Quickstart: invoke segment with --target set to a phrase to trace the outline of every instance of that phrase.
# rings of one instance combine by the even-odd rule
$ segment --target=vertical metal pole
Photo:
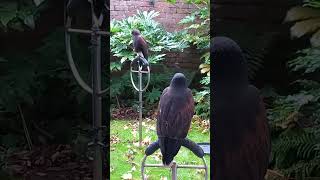
[[[93,163],[94,170],[93,179],[96,180],[102,180],[102,147],[96,142],[101,142],[102,140],[102,133],[100,129],[102,125],[102,105],[101,98],[102,98],[99,94],[101,90],[101,35],[96,35],[98,34],[93,33],[91,37],[92,53],[92,59],[93,63],[92,70],[93,74],[92,83],[93,91],[92,96],[92,100],[93,124],[94,130],[96,130],[97,134],[95,135],[94,150],[95,155],[94,156],[94,165]],[[94,32],[98,30],[98,27],[94,26],[93,26],[92,30]]]
[[[142,69],[142,67],[140,71],[140,66],[139,69],[139,101],[140,105],[139,109],[140,107],[139,114],[139,147],[143,146],[142,145],[142,111],[143,107],[141,106],[143,106],[142,97],[142,89],[143,91],[142,82],[142,72],[140,72]]]
[[[172,180],[177,180],[177,165],[175,161],[173,161],[172,164],[171,168]]]

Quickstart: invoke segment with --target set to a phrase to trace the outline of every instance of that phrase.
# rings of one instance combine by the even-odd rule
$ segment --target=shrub
[[[150,63],[158,63],[163,60],[165,55],[164,51],[181,50],[187,47],[187,43],[181,39],[174,33],[167,32],[158,22],[153,19],[159,15],[159,13],[154,11],[147,12],[147,11],[142,12],[138,10],[136,15],[135,15],[119,21],[117,20],[113,20],[110,27],[112,35],[111,34],[110,42],[112,55],[119,58],[119,61],[111,62],[110,69],[111,67],[111,71],[121,70],[122,64],[126,61],[131,61],[135,58],[135,54],[133,51],[132,41],[132,37],[131,33],[133,29],[138,29],[146,40],[149,46],[149,57],[148,59]]]

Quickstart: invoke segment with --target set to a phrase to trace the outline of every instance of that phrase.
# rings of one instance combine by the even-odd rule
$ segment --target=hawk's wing
[[[158,136],[161,136],[177,138],[185,138],[189,130],[191,122],[194,112],[194,102],[192,94],[190,89],[186,88],[187,89],[181,89],[181,92],[176,89],[172,90],[169,86],[163,92],[160,98],[157,125],[157,132]]]

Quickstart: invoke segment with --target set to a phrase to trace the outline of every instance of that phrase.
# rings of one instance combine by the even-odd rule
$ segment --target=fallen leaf
[[[161,152],[157,151],[159,152],[154,153],[152,156],[155,160],[156,161],[161,161],[162,160],[162,156]]]
[[[136,171],[136,167],[134,165],[131,170],[132,172],[135,171]]]
[[[205,175],[203,174],[205,174],[205,170],[203,169],[198,169],[195,171],[199,174]]]
[[[133,145],[137,147],[139,147],[139,142],[134,142]]]
[[[138,132],[135,130],[134,129],[131,133],[133,134],[133,137],[137,137]]]
[[[150,143],[151,145],[151,137],[148,136],[144,138],[142,142],[142,144],[148,146]]]
[[[116,144],[116,143],[120,142],[119,136],[118,138],[116,135],[112,135],[110,138],[110,141],[111,145]]]
[[[132,174],[130,173],[125,173],[127,174],[123,174],[121,177],[122,179],[127,180],[134,180],[132,178]]]
[[[144,176],[144,180],[148,180],[149,178],[149,177],[146,173]]]

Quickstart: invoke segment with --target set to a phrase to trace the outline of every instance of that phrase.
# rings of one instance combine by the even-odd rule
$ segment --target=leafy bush
[[[293,71],[304,71],[303,74],[313,73],[314,72],[318,71],[320,68],[320,48],[318,47],[313,47],[298,51],[298,57],[292,60],[288,63],[290,69],[291,67]]]
[[[298,179],[304,179],[307,177],[320,177],[320,135],[319,131],[320,125],[320,118],[319,114],[320,104],[320,83],[317,81],[316,74],[320,70],[319,61],[320,56],[318,47],[314,46],[300,51],[299,50],[296,58],[288,62],[288,66],[291,71],[302,76],[302,78],[297,80],[292,83],[292,90],[291,94],[286,96],[278,96],[274,97],[274,101],[271,106],[272,107],[269,111],[269,116],[272,133],[272,140],[273,144],[272,153],[273,154],[272,158],[275,168],[279,169],[288,176],[297,178]],[[290,10],[287,15],[286,20],[290,21],[294,19],[297,20],[302,20],[302,22],[297,22],[295,26],[292,27],[291,31],[293,35],[299,37],[305,34],[308,28],[299,29],[303,22],[309,20],[299,19],[302,17],[306,17],[315,10],[313,9],[306,9],[303,7],[297,7]],[[308,1],[308,6],[312,1]],[[315,45],[312,41],[310,45]]]
[[[269,118],[272,129],[273,139],[272,138],[273,146],[272,151],[273,157],[272,161],[274,162],[275,168],[280,169],[287,175],[300,179],[304,179],[306,177],[314,177],[319,176],[320,166],[319,168],[320,156],[319,158],[320,150],[319,148],[320,144],[320,135],[318,131],[320,126],[320,119],[319,114],[320,104],[319,100],[320,96],[319,83],[315,87],[313,84],[311,89],[304,89],[298,93],[293,95],[276,97],[277,99],[272,106],[274,107],[269,112]]]
[[[0,30],[2,27],[4,31],[10,30],[19,31],[23,31],[27,29],[34,29],[36,25],[36,21],[39,17],[39,13],[44,10],[48,7],[48,0],[40,0],[28,1],[24,0],[20,1],[5,0],[1,2],[0,3]]]
[[[74,79],[68,65],[65,53],[64,34],[63,28],[56,29],[42,40],[41,46],[29,52],[19,52],[15,54],[4,54],[0,67],[1,72],[0,81],[0,134],[16,134],[16,128],[21,127],[21,120],[17,107],[20,106],[30,129],[31,138],[34,138],[34,144],[40,143],[38,137],[42,137],[42,140],[47,138],[33,125],[37,124],[39,128],[44,130],[55,137],[54,142],[59,143],[63,142],[67,144],[66,140],[70,140],[69,135],[71,138],[73,131],[72,127],[75,123],[78,125],[80,121],[84,124],[88,123],[87,120],[90,119],[88,104],[90,101],[90,95],[81,89]],[[82,41],[78,38],[72,38],[73,48],[77,49],[74,54],[81,75],[86,81],[89,75],[90,61],[86,60],[91,57],[87,50],[88,46],[87,42]],[[67,127],[63,129],[56,127]],[[106,81],[102,81],[104,86]]]
[[[304,6],[299,6],[291,8],[287,13],[285,20],[287,22],[292,22],[296,23],[291,27],[291,33],[292,37],[298,38],[311,34],[310,42],[312,46],[320,46],[320,40],[319,36],[320,32],[318,25],[320,22],[319,18],[320,16],[320,10],[319,12],[320,5],[320,1],[318,0],[308,0],[304,1]]]
[[[199,67],[200,71],[204,76],[200,82],[203,86],[201,90],[196,92],[195,98],[196,104],[195,111],[196,109],[196,114],[205,119],[209,119],[210,115],[210,54],[209,50],[210,44],[210,4],[208,0],[186,0],[185,2],[190,4],[194,4],[196,8],[193,12],[182,19],[179,24],[187,27],[180,32],[183,40],[188,42],[192,45],[199,49],[203,54],[201,58],[202,63]],[[167,0],[172,3],[176,3],[177,1]]]
[[[34,104],[35,98],[46,91],[46,81],[50,78],[64,79],[66,81],[71,80],[73,77],[69,73],[67,68],[67,62],[65,58],[65,49],[63,41],[57,41],[56,39],[63,38],[63,31],[58,31],[53,33],[46,38],[43,45],[29,54],[24,54],[12,55],[9,57],[3,57],[4,62],[2,64],[3,69],[0,84],[1,88],[0,93],[0,107],[2,107],[4,111],[11,112],[16,112],[16,108],[18,104],[23,103],[30,105]],[[75,85],[71,83],[70,86]]]
[[[180,39],[176,38],[180,36],[177,36],[173,33],[167,32],[158,22],[153,19],[159,15],[159,13],[154,11],[147,12],[147,11],[142,12],[138,10],[136,15],[135,15],[119,21],[117,20],[112,20],[110,28],[112,34],[110,39],[111,51],[113,56],[120,58],[120,61],[111,62],[110,67],[112,71],[121,70],[122,65],[126,60],[132,61],[136,56],[133,50],[132,41],[132,37],[131,33],[133,29],[138,29],[141,33],[147,42],[149,46],[149,54],[150,54],[148,59],[150,63],[157,63],[163,60],[165,55],[164,51],[181,50],[187,46],[186,42]]]

